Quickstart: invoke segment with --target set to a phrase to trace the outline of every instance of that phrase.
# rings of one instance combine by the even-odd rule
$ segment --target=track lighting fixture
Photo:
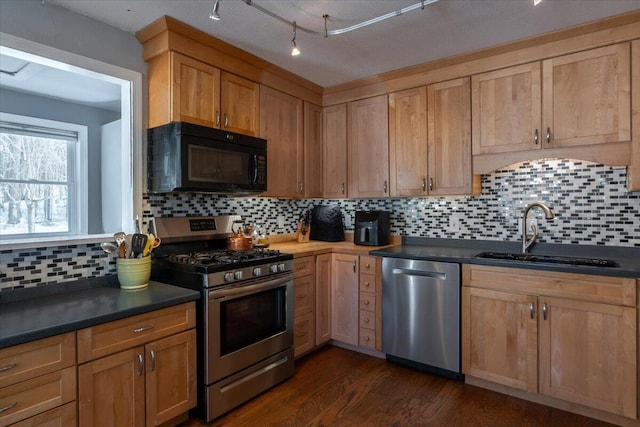
[[[291,41],[291,50],[290,52],[291,56],[297,56],[301,54],[301,52],[296,43],[296,27],[297,29],[296,21],[293,21],[293,37]]]
[[[211,10],[209,14],[209,18],[216,21],[220,20],[219,9],[219,1],[221,0],[215,0],[215,1]]]

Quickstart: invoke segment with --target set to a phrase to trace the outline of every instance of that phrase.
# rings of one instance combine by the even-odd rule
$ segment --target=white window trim
[[[81,235],[88,235],[88,130],[87,126],[35,117],[26,116],[0,112],[0,121],[5,121],[15,123],[73,131],[77,133],[77,145],[73,151],[71,160],[72,164],[67,167],[73,170],[73,187],[74,195],[72,205],[70,207],[69,232],[64,235],[72,238]],[[24,235],[11,240],[38,239],[46,239],[53,236],[48,235],[44,233],[40,233],[36,236],[28,237],[30,235]],[[61,233],[55,233],[56,236],[62,237]]]
[[[146,159],[143,155],[146,146],[143,116],[143,77],[142,73],[55,48],[8,34],[0,32],[0,53],[11,54],[17,51],[26,53],[25,59],[38,62],[43,58],[47,58],[47,65],[87,75],[99,74],[103,76],[111,76],[117,85],[127,81],[128,87],[123,84],[121,113],[123,128],[132,130],[126,135],[130,140],[130,163],[123,170],[129,184],[128,188],[123,188],[123,205],[131,209],[123,209],[122,218],[122,232],[133,232],[133,219],[137,216],[142,217],[142,197],[143,177],[146,172]],[[56,236],[49,238],[10,240],[0,238],[0,250],[7,250],[66,245],[98,243],[111,236],[110,234],[79,236],[73,238]]]

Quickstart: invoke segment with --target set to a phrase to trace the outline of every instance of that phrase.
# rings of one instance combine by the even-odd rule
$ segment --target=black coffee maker
[[[386,211],[356,211],[355,218],[354,244],[359,245],[377,246],[388,245],[390,241],[390,212]]]

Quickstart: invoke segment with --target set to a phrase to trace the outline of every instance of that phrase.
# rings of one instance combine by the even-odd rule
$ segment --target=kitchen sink
[[[490,252],[483,252],[476,255],[477,258],[518,261],[540,263],[550,263],[568,265],[604,267],[619,267],[618,263],[612,260],[604,259],[575,257],[548,255],[537,255],[525,253],[512,253]]]

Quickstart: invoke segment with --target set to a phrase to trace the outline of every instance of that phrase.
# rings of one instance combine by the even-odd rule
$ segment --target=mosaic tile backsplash
[[[391,210],[391,233],[400,235],[439,238],[464,238],[517,241],[520,237],[520,221],[526,205],[533,201],[543,201],[553,208],[555,219],[547,221],[539,210],[533,210],[529,217],[537,216],[541,242],[552,243],[640,247],[640,193],[626,192],[626,169],[579,161],[559,160],[545,160],[518,164],[482,176],[482,196],[380,199],[304,200],[285,200],[270,198],[230,198],[201,194],[146,195],[144,199],[144,220],[146,224],[154,216],[196,216],[240,214],[245,222],[259,224],[270,234],[294,233],[299,215],[317,204],[339,204],[345,217],[346,229],[352,231],[354,214],[358,210]],[[102,252],[98,245],[75,245],[29,250],[0,251],[0,291],[10,289],[71,281],[83,278],[115,274],[115,261]],[[279,218],[285,226],[279,228]]]

